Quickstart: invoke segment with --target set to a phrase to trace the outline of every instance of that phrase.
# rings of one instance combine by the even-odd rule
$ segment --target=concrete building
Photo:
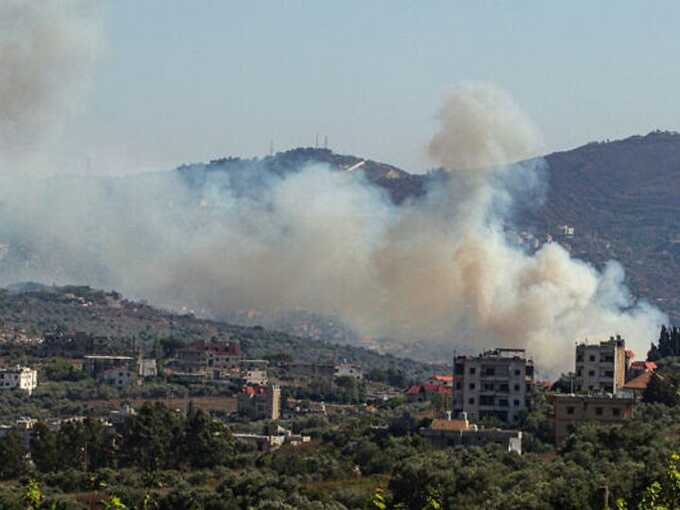
[[[631,397],[625,396],[617,396],[609,394],[591,395],[559,394],[553,394],[551,397],[554,409],[554,429],[556,445],[562,443],[568,436],[574,426],[590,421],[606,424],[619,424],[632,417],[632,411],[635,400]]]
[[[133,371],[126,367],[115,367],[104,370],[97,374],[97,381],[123,389],[128,387],[134,384],[141,383],[141,379],[139,377],[137,372]]]
[[[240,377],[246,385],[263,386],[268,385],[268,366],[269,364],[267,360],[243,360],[240,365]]]
[[[527,409],[534,379],[534,371],[533,360],[527,359],[524,349],[510,349],[498,348],[475,357],[465,356],[457,356],[454,361],[453,413],[466,413],[472,420],[490,416],[495,417],[507,423],[513,423],[517,421],[521,412]]]
[[[0,389],[19,389],[25,391],[30,395],[37,386],[38,384],[37,370],[26,367],[17,366],[12,368],[6,368],[0,369]]]
[[[134,358],[127,356],[103,355],[88,355],[84,357],[83,364],[83,368],[91,377],[99,379],[101,374],[112,369],[120,369],[129,370],[132,366],[134,362]]]
[[[177,351],[177,359],[175,360],[173,369],[178,373],[191,374],[197,374],[212,378],[221,378],[214,374],[221,374],[224,371],[233,370],[237,371],[243,358],[239,344],[235,342],[213,342],[197,341]]]
[[[267,386],[244,386],[237,399],[237,409],[238,413],[249,417],[255,420],[265,419],[268,420],[279,420],[281,413],[281,388],[277,385],[269,385]]]
[[[453,420],[449,418],[433,420],[430,427],[420,429],[421,435],[438,445],[445,446],[484,446],[488,444],[499,444],[511,451],[522,454],[522,432],[517,430],[487,429],[480,429],[469,421],[464,413],[462,419]]]
[[[358,381],[363,380],[363,372],[361,368],[357,366],[344,363],[346,364],[339,364],[335,366],[334,376],[335,378],[344,377],[350,377]]]
[[[622,388],[625,383],[626,373],[626,357],[625,340],[618,335],[605,341],[594,344],[581,343],[576,346],[575,389],[576,393],[596,393],[600,392],[615,393]]]

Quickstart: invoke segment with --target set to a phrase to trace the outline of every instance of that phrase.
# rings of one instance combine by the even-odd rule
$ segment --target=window
[[[595,362],[596,361],[596,357],[594,355],[590,355],[589,358],[589,359],[591,362]]]
[[[493,367],[486,367],[484,370],[484,375],[487,376],[494,376],[495,374],[495,368]]]
[[[520,401],[516,399],[513,402],[514,407],[519,407],[520,405]]]
[[[494,384],[492,383],[483,383],[483,390],[486,391],[490,391],[488,392],[494,391]]]
[[[603,415],[603,408],[601,407],[596,407],[595,409],[595,413],[598,417],[599,416]]]
[[[595,375],[595,371],[594,370],[590,370],[589,372],[589,376],[592,377],[596,376]]]
[[[499,407],[508,407],[508,400],[506,399],[499,399],[498,403]]]
[[[485,406],[493,406],[494,404],[494,398],[495,397],[486,395],[484,396],[480,396],[479,404]]]
[[[514,386],[514,390],[515,392],[519,392],[520,390],[520,386],[519,384],[515,384]]]
[[[519,376],[521,375],[521,371],[520,369],[516,369],[514,372],[515,376]]]
[[[582,368],[578,368],[577,372],[577,376],[580,377],[582,376]]]
[[[470,374],[474,375],[476,372],[476,368],[474,367],[470,367],[469,372]]]
[[[470,383],[469,385],[469,389],[472,390],[474,390],[476,386],[475,383]]]
[[[475,403],[475,399],[473,398],[469,398],[468,402],[470,405],[474,405]]]
[[[605,377],[612,377],[614,376],[614,372],[612,371],[605,371]]]
[[[576,409],[572,406],[568,406],[566,409],[566,413],[569,415],[573,415],[575,410]]]
[[[621,415],[621,409],[619,408],[612,408],[612,415],[616,417],[622,416]]]
[[[459,390],[463,387],[462,386],[461,382],[456,382],[455,388],[458,390]]]
[[[500,384],[499,391],[502,392],[507,393],[509,390],[509,385],[506,383],[502,383],[504,384]]]

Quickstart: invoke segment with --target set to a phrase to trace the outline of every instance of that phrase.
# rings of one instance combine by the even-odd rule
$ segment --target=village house
[[[16,367],[10,368],[4,368],[0,369],[0,389],[6,390],[17,389],[26,391],[30,396],[38,384],[38,378],[37,371],[34,369],[17,365]]]
[[[434,443],[443,446],[484,446],[490,444],[499,444],[511,452],[522,454],[522,432],[518,430],[507,430],[495,428],[487,429],[481,429],[476,425],[470,423],[466,414],[462,412],[461,419],[451,419],[450,412],[445,419],[434,419],[428,428],[420,428],[420,434]]]
[[[335,366],[334,373],[334,378],[345,377],[349,377],[359,381],[363,380],[364,375],[362,369],[356,365],[346,364],[339,364]]]
[[[278,420],[281,415],[281,388],[277,385],[270,385],[266,386],[244,386],[239,394],[237,398],[237,410],[239,414],[246,416],[254,420]]]
[[[453,413],[465,413],[472,419],[479,419],[485,417],[494,417],[507,423],[514,423],[528,407],[534,379],[534,366],[532,360],[526,358],[525,349],[516,349],[498,348],[475,356],[457,356],[454,360]]]
[[[234,433],[233,436],[236,440],[256,445],[259,450],[264,451],[271,451],[279,448],[284,445],[297,446],[311,441],[311,437],[299,434],[295,434],[291,431],[278,425],[274,434],[260,435],[261,434]]]
[[[574,426],[587,422],[595,422],[603,424],[619,424],[632,417],[632,411],[634,403],[634,398],[627,396],[618,396],[610,394],[588,395],[562,394],[551,394],[554,411],[554,431],[556,444],[562,443],[569,435]]]
[[[409,402],[422,402],[431,401],[436,395],[440,395],[446,399],[451,400],[453,395],[453,388],[447,385],[428,382],[424,384],[416,384],[409,387],[405,394]]]
[[[177,351],[177,357],[172,366],[173,370],[176,374],[189,374],[200,375],[212,379],[218,379],[223,377],[223,372],[238,372],[243,357],[239,344],[235,342],[214,342],[196,341]]]

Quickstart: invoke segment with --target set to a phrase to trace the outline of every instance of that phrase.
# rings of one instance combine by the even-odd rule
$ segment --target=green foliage
[[[28,465],[26,459],[26,453],[21,442],[21,436],[15,432],[10,432],[0,439],[0,479],[6,480],[19,478],[28,472]]]

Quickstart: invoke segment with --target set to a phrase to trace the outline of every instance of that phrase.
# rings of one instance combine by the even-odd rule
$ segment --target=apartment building
[[[38,383],[37,370],[26,367],[17,366],[16,367],[0,369],[0,389],[19,389],[25,391],[30,395],[37,386]]]
[[[625,385],[627,359],[624,339],[618,335],[608,340],[593,344],[581,343],[576,346],[575,381],[575,392],[580,393],[615,393]]]
[[[527,358],[524,349],[514,349],[498,348],[475,356],[457,356],[454,360],[454,377],[453,406],[454,413],[465,413],[474,420],[490,416],[495,417],[507,423],[513,423],[517,421],[521,412],[528,408],[534,377],[534,368],[533,361]]]
[[[609,394],[591,395],[557,394],[551,396],[554,409],[554,429],[556,445],[562,443],[568,436],[573,428],[582,423],[590,421],[606,424],[618,424],[632,417],[632,411],[635,399],[631,397],[621,397]]]

